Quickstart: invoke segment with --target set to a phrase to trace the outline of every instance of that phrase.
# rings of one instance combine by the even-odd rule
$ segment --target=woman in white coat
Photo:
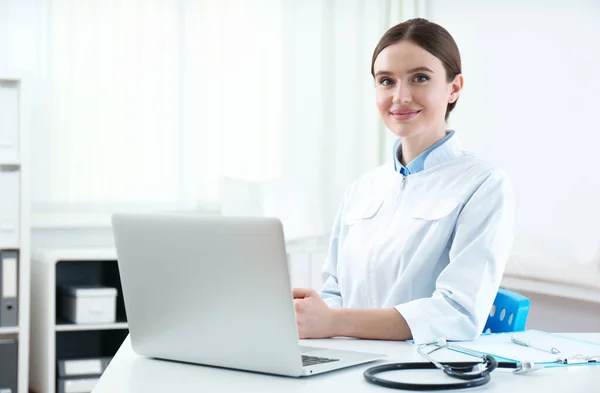
[[[355,181],[346,191],[332,229],[328,256],[324,268],[324,284],[320,291],[303,288],[294,288],[295,307],[300,338],[317,338],[344,336],[370,339],[403,340],[411,338],[420,343],[444,337],[450,340],[472,340],[482,332],[499,286],[513,243],[514,197],[510,182],[502,171],[461,148],[459,134],[446,129],[446,120],[457,102],[463,86],[460,53],[453,38],[443,27],[423,19],[412,19],[391,28],[383,35],[373,53],[371,72],[374,78],[377,108],[384,123],[399,138],[393,152],[393,161],[374,170]]]

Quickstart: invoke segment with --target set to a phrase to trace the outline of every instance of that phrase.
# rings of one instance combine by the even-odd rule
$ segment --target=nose
[[[397,83],[394,91],[393,102],[393,103],[398,104],[408,103],[411,102],[412,98],[411,92],[409,87],[407,84],[403,83]]]

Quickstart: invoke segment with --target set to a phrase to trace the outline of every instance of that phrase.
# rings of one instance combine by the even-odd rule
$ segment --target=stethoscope
[[[442,338],[435,341],[418,345],[417,352],[429,362],[418,362],[392,363],[371,367],[364,372],[364,377],[371,383],[389,388],[409,390],[433,390],[456,389],[475,387],[487,384],[490,380],[490,373],[497,368],[515,369],[514,373],[524,373],[534,371],[542,367],[532,362],[499,362],[492,356],[480,353],[461,346],[449,344]],[[409,383],[392,381],[381,378],[375,375],[384,372],[400,370],[433,369],[438,368],[451,377],[461,380],[461,382],[442,384],[429,384]],[[431,358],[432,353],[443,348],[453,349],[483,359],[479,362],[452,362],[440,363]],[[424,348],[435,344],[434,349],[429,352],[424,352]]]

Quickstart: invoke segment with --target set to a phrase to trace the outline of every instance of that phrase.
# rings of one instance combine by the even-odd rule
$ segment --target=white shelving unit
[[[113,249],[91,249],[33,250],[31,266],[32,272],[32,285],[36,289],[32,294],[31,304],[32,314],[31,323],[36,328],[31,330],[30,389],[36,393],[55,393],[57,381],[56,369],[57,361],[62,360],[91,357],[110,356],[114,355],[128,332],[120,283],[115,279],[118,273],[116,253]],[[88,283],[114,285],[118,287],[119,293],[117,304],[117,322],[108,324],[74,324],[61,320],[60,305],[57,301],[57,287],[62,283]]]
[[[61,346],[70,351],[69,337],[75,334],[74,340],[80,340],[79,345],[84,346],[87,339],[94,340],[98,338],[91,335],[99,333],[110,335],[114,332],[108,341],[108,352],[116,351],[128,332],[120,282],[116,284],[119,292],[117,303],[117,322],[109,324],[73,324],[61,320],[57,300],[57,286],[66,281],[79,278],[84,281],[95,281],[94,284],[104,284],[92,278],[102,270],[101,266],[113,264],[108,269],[112,275],[117,266],[117,258],[115,249],[84,248],[80,249],[36,249],[32,251],[31,270],[32,285],[36,290],[32,292],[31,307],[31,324],[36,327],[31,332],[30,343],[31,347],[30,368],[30,391],[37,393],[56,393],[57,378],[56,373],[57,360],[67,360],[60,355]],[[320,287],[320,270],[324,258],[323,245],[316,241],[288,243],[288,261],[293,286]],[[80,357],[91,356],[111,356],[111,353],[92,354],[86,353]],[[84,268],[85,264],[94,265],[89,270]],[[67,269],[62,269],[61,265],[69,265]],[[89,334],[86,338],[80,335]]]
[[[0,250],[18,251],[17,270],[17,306],[18,326],[0,327],[0,339],[16,339],[18,347],[17,372],[17,393],[28,393],[29,357],[30,248],[31,241],[30,220],[29,171],[29,104],[27,100],[27,85],[23,77],[16,73],[0,70]]]

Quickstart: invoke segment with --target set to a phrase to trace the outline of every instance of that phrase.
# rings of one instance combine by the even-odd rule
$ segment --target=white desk
[[[390,357],[385,360],[304,378],[292,378],[178,363],[144,358],[133,353],[128,336],[92,393],[205,392],[258,392],[262,393],[275,392],[308,392],[312,393],[325,392],[391,392],[395,390],[372,385],[363,378],[363,371],[371,366],[391,361],[424,361],[416,352],[415,347],[409,343],[346,339],[316,340],[308,340],[307,345],[367,351],[386,354]],[[590,365],[547,369],[539,370],[530,374],[516,375],[506,369],[499,369],[493,372],[491,381],[485,386],[473,389],[477,391],[518,393],[516,392],[575,392],[582,393],[599,391],[600,381],[600,365]],[[422,371],[400,371],[389,374],[385,377],[393,380],[430,382],[455,381],[438,370],[426,370]],[[444,350],[436,352],[438,360],[473,360],[474,358]],[[568,335],[600,343],[600,333]],[[463,393],[470,390],[457,390]]]

